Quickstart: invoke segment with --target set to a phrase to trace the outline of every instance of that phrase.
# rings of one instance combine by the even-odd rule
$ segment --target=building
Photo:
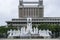
[[[44,11],[43,0],[39,0],[38,2],[24,2],[23,0],[19,0],[19,7],[18,5],[19,11],[19,18],[13,19],[11,20],[13,21],[6,21],[6,22],[8,26],[11,25],[17,27],[26,27],[27,25],[27,18],[32,18],[32,24],[36,24],[35,25],[46,23],[51,24],[60,24],[60,17],[44,17]],[[23,5],[25,4],[38,4],[36,5]]]
[[[22,0],[20,0],[19,7],[19,18],[28,18],[26,17],[35,18],[39,18],[43,17],[43,7],[44,9],[43,4],[43,0],[39,0],[39,2],[25,2]],[[37,5],[23,5],[25,4],[39,4]]]
[[[48,31],[42,31],[37,29],[37,28],[34,29],[35,32],[32,33],[32,26],[33,24],[35,25],[38,26],[39,24],[45,24],[46,22],[47,24],[60,24],[60,17],[44,17],[44,6],[43,6],[43,0],[39,0],[38,2],[25,2],[23,0],[19,0],[19,5],[18,8],[19,8],[19,18],[13,19],[11,21],[6,21],[7,24],[7,26],[11,26],[11,25],[13,26],[19,28],[20,30],[17,31],[17,32],[16,32],[16,30],[14,30],[13,31],[11,30],[9,31],[11,34],[10,36],[14,36],[15,37],[15,36],[19,36],[19,37],[29,37],[29,38],[32,37],[33,38],[33,37],[38,37],[38,36],[40,37],[40,36],[44,36],[45,35],[46,36],[48,37],[49,36],[50,37],[51,35],[49,35],[47,36],[47,34],[49,34],[49,32]],[[19,35],[15,35],[19,33]],[[25,4],[28,4],[28,5],[25,5]],[[31,6],[30,4],[32,4]],[[25,33],[23,33],[24,31]],[[46,34],[46,32],[48,33]],[[33,5],[33,4],[35,4]],[[36,5],[36,4],[38,4]],[[22,32],[20,33],[20,32]],[[36,32],[38,32],[36,33]],[[42,32],[44,32],[42,33]],[[12,34],[13,33],[13,35]],[[15,33],[17,33],[15,34]],[[44,33],[44,35],[43,34]],[[31,34],[33,34],[31,35]],[[21,28],[21,29],[20,29]],[[20,30],[21,30],[21,31]],[[15,32],[15,33],[14,33]],[[27,32],[27,33],[26,32]],[[26,34],[25,34],[26,33]],[[23,35],[24,34],[24,35]],[[46,35],[45,34],[46,34]],[[33,36],[32,35],[33,35]]]

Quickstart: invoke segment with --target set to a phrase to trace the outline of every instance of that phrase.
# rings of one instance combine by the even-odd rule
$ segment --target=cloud
[[[20,0],[0,0],[0,25],[6,25],[6,21],[11,20],[13,18],[17,18],[18,16],[17,17],[18,13],[18,1]]]
[[[60,10],[59,12],[60,8],[60,0],[45,0],[47,1],[44,0],[44,7],[45,7],[44,11],[45,15],[43,16],[48,17],[60,17]]]

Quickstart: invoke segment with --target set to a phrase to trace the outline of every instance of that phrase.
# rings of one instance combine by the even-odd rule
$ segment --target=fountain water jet
[[[41,36],[45,38],[47,37],[48,38],[49,37],[50,38],[50,36],[49,33],[51,33],[51,31],[48,30],[38,30],[38,28],[37,27],[32,29],[32,18],[27,18],[27,29],[25,30],[25,27],[22,27],[20,32],[20,30],[11,30],[7,32],[10,33],[8,37],[17,37],[18,36],[22,38],[32,38],[33,37],[37,38],[39,36],[40,38]],[[33,29],[34,29],[34,30]],[[33,31],[32,31],[33,30]],[[13,34],[13,35],[12,35]]]

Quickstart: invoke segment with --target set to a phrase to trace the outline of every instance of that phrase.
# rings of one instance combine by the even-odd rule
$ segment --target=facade
[[[18,5],[19,11],[19,18],[15,19],[12,19],[12,21],[6,21],[8,26],[11,25],[17,27],[26,27],[27,25],[27,18],[32,18],[32,24],[37,24],[35,25],[40,24],[42,23],[43,25],[43,23],[54,24],[60,24],[60,17],[44,17],[44,11],[43,0],[39,0],[38,2],[24,2],[23,0],[19,0],[19,7]],[[23,5],[25,4],[38,4],[36,5]]]
[[[43,17],[43,0],[39,0],[39,2],[25,2],[22,0],[20,0],[19,7],[19,18],[28,18],[26,17],[35,18],[39,18]],[[39,4],[37,5],[23,5],[25,4]]]

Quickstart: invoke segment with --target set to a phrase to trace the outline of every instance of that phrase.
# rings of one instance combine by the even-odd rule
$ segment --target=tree
[[[3,36],[7,37],[7,31],[11,29],[13,30],[17,30],[17,28],[16,27],[8,26],[10,27],[3,26],[5,27],[0,26],[0,36],[5,37]]]
[[[38,27],[34,24],[33,23],[32,28],[35,28]]]
[[[48,28],[48,24],[44,24],[46,23],[42,24],[39,24],[38,27],[39,31],[40,29],[43,30],[45,29],[46,31]]]

